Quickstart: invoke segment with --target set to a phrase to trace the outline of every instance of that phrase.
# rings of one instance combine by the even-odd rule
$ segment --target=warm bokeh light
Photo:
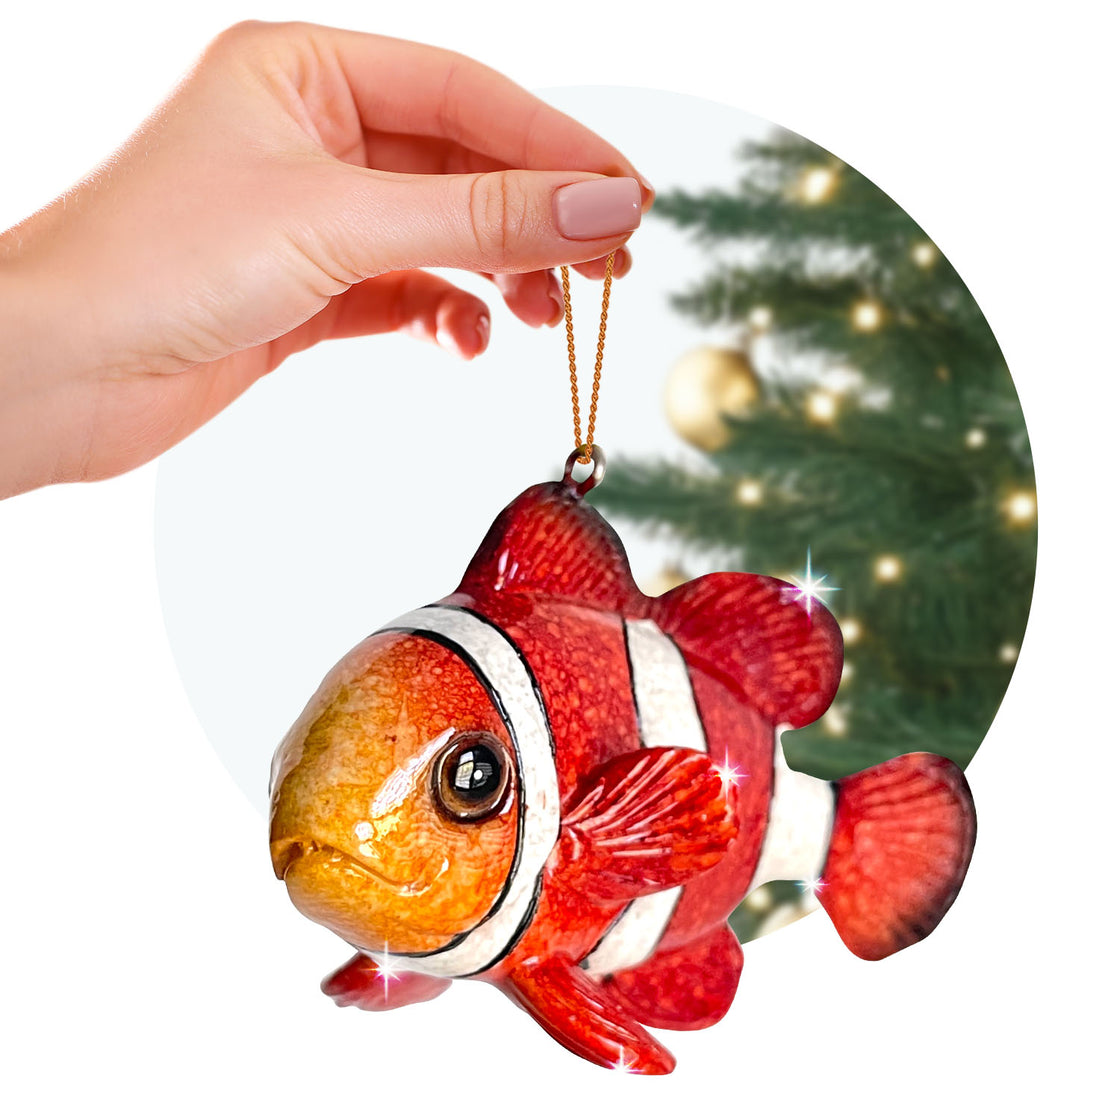
[[[1018,490],[1009,495],[1004,505],[1005,512],[1011,523],[1015,525],[1026,525],[1032,523],[1035,519],[1037,511],[1036,498],[1034,493],[1027,490]]]
[[[895,582],[901,578],[903,566],[899,557],[892,554],[885,554],[878,557],[874,563],[874,575],[877,580],[884,583]]]
[[[932,243],[927,241],[915,243],[911,250],[911,257],[915,264],[923,268],[929,268],[936,260],[938,255],[936,247]]]
[[[830,423],[835,419],[838,409],[838,400],[835,394],[825,390],[815,390],[806,398],[806,411],[810,420],[817,423]]]
[[[745,903],[748,908],[758,911],[763,911],[769,908],[773,903],[773,895],[771,890],[768,885],[764,884],[758,887],[747,896]]]
[[[876,330],[883,324],[883,308],[876,300],[868,298],[859,301],[853,306],[851,316],[853,325],[857,330],[868,332]]]
[[[983,446],[987,440],[987,436],[984,430],[980,428],[972,428],[965,434],[965,446],[971,449],[977,449]]]
[[[1019,651],[1018,647],[1012,643],[1005,643],[1000,647],[999,654],[999,660],[1006,664],[1014,663],[1017,659]]]
[[[753,329],[757,331],[764,331],[769,329],[773,322],[773,312],[768,306],[760,305],[750,310],[747,317],[748,325]]]
[[[740,504],[748,506],[756,506],[762,503],[764,495],[764,489],[762,483],[756,479],[747,478],[742,480],[737,486],[735,491],[736,499]]]
[[[814,167],[806,170],[801,179],[798,190],[799,195],[803,201],[812,204],[817,204],[825,201],[832,196],[837,186],[839,177],[836,169],[828,167]]]
[[[838,620],[839,629],[846,645],[852,645],[859,641],[863,633],[863,629],[862,625],[858,619],[854,617],[847,617]]]

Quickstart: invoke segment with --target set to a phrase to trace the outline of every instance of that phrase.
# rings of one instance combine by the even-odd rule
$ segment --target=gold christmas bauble
[[[761,388],[758,376],[743,352],[732,348],[702,347],[685,354],[671,369],[666,383],[664,401],[668,419],[677,433],[696,448],[708,452],[718,451],[729,443],[733,433],[724,417],[744,417],[760,396]]]

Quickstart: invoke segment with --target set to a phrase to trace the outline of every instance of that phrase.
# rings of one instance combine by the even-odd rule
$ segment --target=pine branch
[[[674,309],[703,324],[744,324],[759,306],[771,310],[774,362],[762,371],[763,399],[748,418],[722,418],[732,437],[703,472],[664,462],[613,461],[605,484],[592,495],[599,506],[726,566],[794,578],[811,547],[814,568],[840,589],[827,602],[837,617],[859,623],[860,634],[846,645],[846,674],[833,710],[818,725],[784,736],[790,764],[823,777],[837,777],[909,750],[932,750],[965,764],[978,745],[1004,693],[1022,635],[1033,588],[1035,541],[1033,518],[1008,515],[1008,496],[1033,494],[1033,467],[1021,411],[999,347],[967,288],[914,222],[873,184],[823,150],[789,133],[743,147],[744,177],[736,189],[660,195],[653,211],[705,247],[722,250],[705,277],[671,298]],[[822,423],[809,406],[829,365],[857,370],[861,384],[833,397],[835,414]]]

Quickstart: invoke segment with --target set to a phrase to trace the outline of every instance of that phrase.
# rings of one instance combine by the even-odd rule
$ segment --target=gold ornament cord
[[[593,444],[606,331],[615,252],[611,252],[606,261],[602,306],[591,394],[588,415],[588,423],[586,441],[582,437],[572,311],[568,266],[561,266],[561,274],[570,374],[574,429],[575,449],[584,451],[577,461],[582,464],[591,463],[591,448]]]

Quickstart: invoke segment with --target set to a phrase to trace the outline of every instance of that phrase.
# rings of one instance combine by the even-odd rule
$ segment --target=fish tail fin
[[[967,870],[975,841],[976,819],[972,796],[962,771],[951,761],[930,753],[908,753],[836,782],[837,800],[833,832],[818,897],[847,947],[862,959],[879,960],[924,938],[935,928],[955,900]]]

